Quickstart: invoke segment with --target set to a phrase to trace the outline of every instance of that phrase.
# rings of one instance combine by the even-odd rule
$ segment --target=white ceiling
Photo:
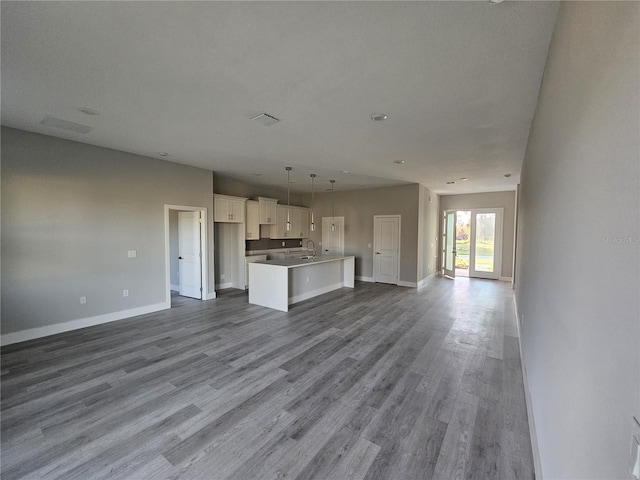
[[[281,186],[286,179],[285,166],[292,166],[293,191],[309,190],[309,173],[317,173],[320,189],[334,177],[337,189],[419,182],[441,194],[516,189],[558,6],[550,2],[399,2],[2,2],[2,125],[158,158],[158,152],[169,152],[166,160],[207,168],[250,183]],[[84,135],[39,124],[47,115],[94,127]],[[283,120],[269,128],[249,119],[264,111]],[[390,116],[385,122],[371,122],[370,115],[380,111]],[[93,108],[101,114],[91,117],[77,110],[81,107]],[[395,165],[393,160],[405,160],[404,166]]]

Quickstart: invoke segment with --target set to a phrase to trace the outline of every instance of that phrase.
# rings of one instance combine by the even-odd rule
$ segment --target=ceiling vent
[[[55,117],[49,116],[47,115],[40,123],[43,125],[62,129],[78,133],[85,134],[93,130],[93,127],[72,122],[68,121]]]
[[[269,126],[274,124],[280,122],[280,119],[266,113],[262,113],[256,116],[252,117],[251,116],[251,120],[257,121],[265,126]]]

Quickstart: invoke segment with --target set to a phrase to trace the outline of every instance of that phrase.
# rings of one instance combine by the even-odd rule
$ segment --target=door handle
[[[380,252],[376,252],[377,256],[378,255],[382,254]]]
[[[326,249],[323,251],[327,252],[330,250]]]
[[[178,259],[185,259],[181,256],[179,256]]]

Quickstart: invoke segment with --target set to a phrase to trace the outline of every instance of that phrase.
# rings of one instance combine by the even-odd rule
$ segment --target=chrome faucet
[[[316,253],[316,249],[315,242],[311,239],[306,242],[306,250],[309,251],[309,244],[310,242],[313,246],[313,251],[312,249],[313,255],[314,257]]]

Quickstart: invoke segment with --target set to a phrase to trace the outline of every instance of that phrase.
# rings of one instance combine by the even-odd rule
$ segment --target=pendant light
[[[311,220],[310,229],[313,233],[315,231],[314,214],[313,210],[314,204],[314,180],[316,176],[316,174],[310,174],[311,180],[311,191],[312,195],[311,208]]]
[[[332,203],[332,220],[331,231],[336,231],[335,219],[334,200],[334,195],[335,193],[334,188],[335,180],[330,180],[331,185],[331,189],[332,195],[331,193]]]
[[[287,210],[287,214],[286,231],[291,231],[290,212],[290,172],[292,169],[292,167],[285,167],[285,168],[287,172],[287,204],[288,206]]]

